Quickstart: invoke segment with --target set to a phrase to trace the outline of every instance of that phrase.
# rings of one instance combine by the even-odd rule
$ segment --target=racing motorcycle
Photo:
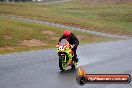
[[[71,66],[72,69],[75,69],[77,65],[77,62],[73,61],[72,59],[74,55],[74,52],[72,50],[72,46],[73,45],[69,44],[69,42],[67,42],[63,44],[61,43],[60,42],[57,46],[56,44],[57,52],[57,53],[59,57],[59,67],[61,71],[65,71],[68,66]]]

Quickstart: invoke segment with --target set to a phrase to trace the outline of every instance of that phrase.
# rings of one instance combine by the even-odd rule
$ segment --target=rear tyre
[[[75,61],[71,67],[73,69],[75,69],[77,64]]]
[[[74,64],[70,67],[73,69],[75,69],[75,65]]]

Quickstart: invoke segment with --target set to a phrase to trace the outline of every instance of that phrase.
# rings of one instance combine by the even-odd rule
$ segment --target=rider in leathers
[[[74,53],[74,55],[73,59],[74,61],[78,62],[77,54],[76,53],[77,47],[79,44],[78,38],[72,33],[71,32],[70,30],[64,30],[63,36],[59,39],[59,41],[60,43],[62,39],[65,39],[73,46],[72,49]]]

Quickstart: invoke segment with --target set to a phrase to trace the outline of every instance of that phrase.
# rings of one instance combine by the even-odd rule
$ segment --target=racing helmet
[[[64,35],[66,37],[70,37],[71,35],[71,31],[69,30],[64,30],[63,36]]]

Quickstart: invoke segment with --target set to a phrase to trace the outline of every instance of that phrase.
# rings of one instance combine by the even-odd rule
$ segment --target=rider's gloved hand
[[[76,45],[71,45],[71,48],[74,48],[75,46]]]

